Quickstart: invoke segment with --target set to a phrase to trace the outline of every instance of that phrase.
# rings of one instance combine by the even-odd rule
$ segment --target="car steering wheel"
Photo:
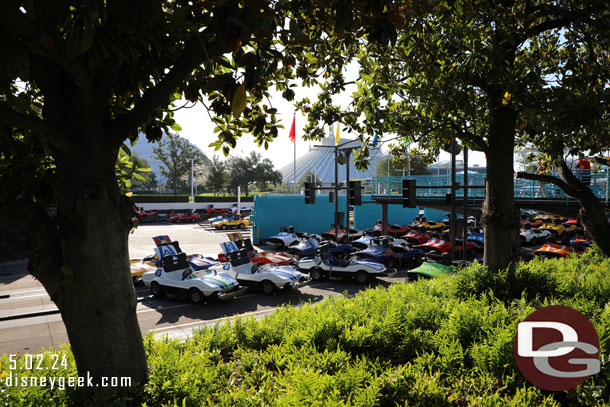
[[[189,266],[189,268],[184,270],[182,274],[182,280],[184,280],[190,276],[193,272],[193,271]]]

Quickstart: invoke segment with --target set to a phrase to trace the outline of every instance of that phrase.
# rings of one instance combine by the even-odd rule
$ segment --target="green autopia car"
[[[452,274],[453,269],[450,265],[446,265],[438,263],[428,262],[424,262],[418,267],[409,271],[408,274],[411,279],[425,278],[429,279]]]

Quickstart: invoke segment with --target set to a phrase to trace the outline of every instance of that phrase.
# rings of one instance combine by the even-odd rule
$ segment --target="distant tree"
[[[283,182],[284,183],[274,185],[271,189],[272,192],[282,194],[292,194],[294,190],[292,184],[290,184]]]
[[[317,175],[310,171],[307,171],[306,173],[301,176],[298,180],[298,185],[299,189],[303,189],[304,187],[305,182],[312,182],[312,180],[315,180],[316,186],[322,186],[322,182],[320,178]]]
[[[392,176],[397,176],[402,175],[402,171],[404,170],[404,174],[417,175],[424,175],[429,174],[429,170],[427,168],[428,163],[426,159],[419,156],[411,156],[410,158],[391,156],[384,156],[378,161],[375,172],[375,176],[379,177]],[[387,171],[389,166],[389,172]]]
[[[229,190],[236,193],[239,185],[247,197],[249,193],[249,186],[253,184],[266,184],[270,183],[276,185],[282,183],[282,176],[280,172],[274,169],[273,163],[268,158],[262,159],[261,155],[253,151],[246,157],[230,157],[227,163],[229,176],[228,186]]]
[[[158,181],[156,175],[156,173],[151,171],[152,172],[147,173],[147,176],[145,180],[140,186],[141,189],[150,190],[155,190],[158,186]]]
[[[207,190],[212,191],[215,195],[224,189],[227,183],[228,179],[228,175],[225,163],[219,160],[218,156],[214,156],[212,160],[208,169],[207,175],[204,182],[204,185]]]
[[[159,145],[152,150],[156,156],[162,163],[160,167],[160,171],[163,176],[167,178],[166,185],[172,190],[175,196],[179,190],[187,190],[189,185],[185,178],[190,180],[191,166],[191,160],[194,159],[194,165],[202,165],[207,159],[201,151],[187,140],[176,135],[168,135],[168,138],[160,140]]]

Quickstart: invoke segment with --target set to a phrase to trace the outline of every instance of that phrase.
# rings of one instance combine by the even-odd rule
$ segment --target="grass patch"
[[[610,374],[607,361],[610,333],[610,263],[594,250],[587,254],[565,260],[537,260],[517,267],[516,282],[522,293],[517,299],[507,295],[505,274],[492,275],[482,266],[476,264],[452,277],[367,290],[352,298],[330,298],[316,305],[305,304],[302,308],[283,307],[265,319],[242,318],[223,325],[202,329],[186,342],[162,341],[146,336],[145,343],[149,359],[150,381],[143,389],[116,397],[112,403],[118,405],[175,406],[393,406],[587,406],[610,405]],[[595,325],[601,341],[602,371],[566,394],[545,392],[530,385],[517,370],[512,353],[516,324],[536,309],[549,304],[563,304],[582,311]],[[81,405],[82,401],[72,393],[35,388],[3,388],[0,384],[0,400],[12,405]]]

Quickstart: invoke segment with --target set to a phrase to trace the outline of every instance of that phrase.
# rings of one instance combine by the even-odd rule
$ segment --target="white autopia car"
[[[312,258],[303,258],[298,261],[297,265],[298,269],[309,273],[313,280],[319,280],[329,278],[346,278],[355,279],[358,283],[365,284],[376,277],[389,276],[386,266],[374,260],[366,259],[359,259],[352,257],[345,259],[339,259],[334,257],[328,252],[324,252]]]
[[[223,300],[237,296],[246,292],[249,288],[241,286],[234,277],[226,273],[220,273],[212,269],[194,271],[189,264],[185,253],[181,252],[177,255],[169,255],[161,258],[161,266],[154,271],[145,272],[142,276],[142,281],[151,291],[154,296],[161,296],[166,295],[171,298],[187,298],[194,303],[213,300]]]
[[[520,239],[522,244],[526,243],[527,244],[533,244],[545,242],[547,238],[552,237],[552,233],[546,229],[542,229],[530,228],[528,229],[520,229]]]
[[[360,238],[350,243],[355,247],[359,249],[363,250],[374,244],[381,245],[382,240],[387,238],[387,245],[392,246],[399,246],[408,247],[408,243],[405,239],[397,238],[390,236],[385,236],[377,237],[365,235]]]
[[[279,289],[298,289],[309,284],[311,280],[310,276],[300,272],[291,266],[280,266],[272,264],[252,263],[246,249],[241,249],[237,251],[234,250],[228,253],[228,261],[220,265],[209,268],[212,270],[228,274],[233,277],[242,285],[254,289],[259,290],[266,294],[270,295],[274,293]]]
[[[280,233],[277,234],[266,239],[261,243],[275,246],[280,247],[288,247],[295,244],[299,243],[301,241],[301,237],[298,234],[294,232],[294,228],[291,226],[285,226],[280,229]]]

